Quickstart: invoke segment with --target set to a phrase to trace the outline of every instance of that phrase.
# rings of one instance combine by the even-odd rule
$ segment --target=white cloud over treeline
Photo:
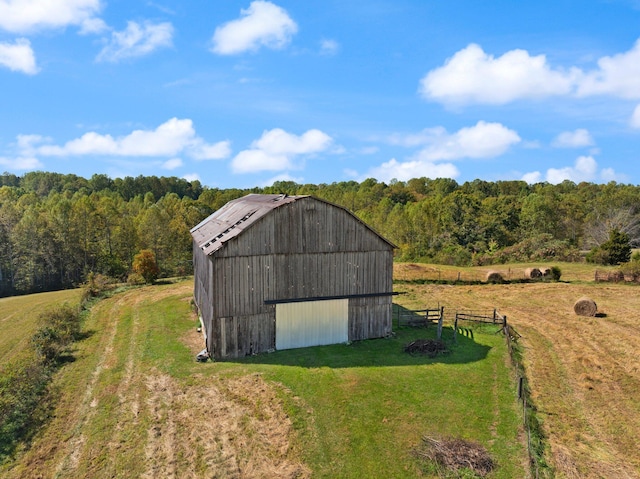
[[[177,154],[183,154],[195,160],[212,160],[228,158],[231,153],[230,144],[227,140],[211,144],[207,142],[196,134],[193,123],[190,119],[181,119],[173,118],[151,130],[135,130],[128,134],[120,137],[92,132],[87,132],[80,137],[69,141],[61,145],[52,144],[50,139],[36,135],[22,135],[18,137],[18,145],[21,157],[64,157],[97,156],[159,157],[172,157],[165,165],[176,166],[175,160],[171,161]]]

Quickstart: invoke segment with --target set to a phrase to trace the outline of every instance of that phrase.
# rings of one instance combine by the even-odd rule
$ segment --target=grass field
[[[640,430],[640,403],[637,399],[640,383],[640,290],[638,285],[624,284],[592,283],[594,266],[581,264],[560,264],[563,274],[560,283],[546,283],[458,286],[406,283],[398,285],[398,290],[404,292],[404,301],[413,307],[444,306],[450,317],[459,309],[498,308],[523,337],[525,362],[534,397],[551,449],[550,461],[559,477],[574,478],[640,478],[640,451],[637,446],[637,435]],[[592,318],[578,317],[573,310],[573,303],[584,295],[596,301],[600,315]],[[399,276],[405,275],[405,279],[419,279],[421,269],[433,268],[426,265],[397,265]],[[529,265],[511,265],[521,269]]]
[[[341,345],[277,352],[232,362],[196,363],[193,356],[204,347],[190,305],[192,282],[140,288],[120,293],[95,305],[85,324],[86,338],[77,344],[74,361],[66,363],[55,378],[56,413],[30,446],[0,468],[0,476],[9,478],[204,477],[252,478],[265,477],[355,478],[360,477],[431,477],[412,453],[422,436],[452,436],[474,440],[488,449],[498,465],[491,478],[529,477],[520,413],[503,337],[495,334],[494,326],[469,338],[461,336],[450,354],[432,359],[410,356],[402,351],[403,344],[434,331],[402,329],[392,338]],[[521,334],[528,376],[550,448],[548,460],[560,478],[640,477],[640,457],[635,440],[640,427],[640,405],[635,397],[640,389],[640,298],[637,285],[593,284],[593,266],[562,264],[561,283],[516,283],[500,285],[450,285],[399,281],[396,303],[408,308],[444,306],[448,322],[457,309],[498,309]],[[36,309],[37,300],[26,297],[2,300],[0,358],[5,358],[28,336],[32,323],[26,310]],[[585,294],[595,300],[602,315],[591,319],[573,314],[573,302]],[[433,265],[396,265],[396,278],[416,281]],[[512,271],[527,265],[511,265]]]
[[[28,345],[29,339],[36,329],[38,316],[44,310],[53,304],[69,303],[77,304],[80,300],[81,290],[66,290],[60,291],[4,298],[0,298],[0,364],[6,363]]]
[[[190,306],[192,282],[130,290],[96,304],[85,325],[87,338],[77,344],[74,361],[65,365],[56,377],[57,405],[52,419],[30,446],[0,469],[2,477],[100,478],[105,477],[321,477],[430,477],[412,452],[424,435],[459,437],[476,441],[488,449],[499,466],[492,478],[526,477],[526,459],[514,386],[502,336],[478,333],[474,342],[464,337],[449,355],[431,359],[407,355],[401,348],[414,337],[425,337],[425,330],[402,330],[394,338],[282,352],[223,363],[195,363],[194,356],[203,347]]]

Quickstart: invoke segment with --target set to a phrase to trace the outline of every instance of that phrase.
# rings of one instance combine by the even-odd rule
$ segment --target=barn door
[[[327,300],[276,304],[276,350],[288,349],[320,345],[343,343],[348,341],[348,299],[341,299],[337,300]]]

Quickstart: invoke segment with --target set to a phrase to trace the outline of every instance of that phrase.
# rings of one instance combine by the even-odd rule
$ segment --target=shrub
[[[87,276],[86,282],[84,286],[83,302],[90,298],[94,298],[98,296],[108,289],[112,281],[110,277],[100,274],[95,274],[94,272],[90,272]]]
[[[142,250],[134,257],[133,266],[133,272],[142,276],[147,284],[152,284],[158,277],[160,271],[157,265],[155,254],[150,250]]]
[[[45,409],[46,405],[43,399],[46,395],[51,372],[42,362],[30,357],[22,357],[3,366],[0,372],[0,461],[15,450],[16,445],[19,441],[28,437],[32,433],[40,418],[36,412],[39,408]]]
[[[66,304],[59,307],[45,311],[40,315],[39,320],[40,325],[38,329],[31,339],[31,342],[38,356],[46,363],[57,360],[66,351],[70,344],[78,338],[80,333],[80,315],[77,309]]]
[[[600,245],[599,249],[606,253],[606,258],[608,262],[603,264],[615,265],[627,262],[631,259],[631,252],[630,239],[629,235],[616,229],[614,229],[609,232],[609,239]]]
[[[131,285],[141,285],[145,283],[145,279],[140,274],[136,273],[132,273],[128,276],[127,281],[127,283]]]

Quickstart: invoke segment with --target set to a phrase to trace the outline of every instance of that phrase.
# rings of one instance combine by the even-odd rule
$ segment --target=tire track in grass
[[[84,429],[92,420],[97,413],[98,400],[94,394],[98,382],[104,370],[108,368],[111,361],[116,337],[118,330],[120,316],[118,312],[127,297],[122,297],[111,306],[109,313],[104,316],[108,319],[104,333],[106,337],[101,353],[97,351],[92,354],[100,354],[100,359],[92,372],[81,401],[78,407],[77,421],[71,429],[72,433],[66,444],[66,452],[55,470],[54,477],[63,477],[68,474],[73,477],[72,473],[77,469],[81,458],[85,451],[86,439]]]

